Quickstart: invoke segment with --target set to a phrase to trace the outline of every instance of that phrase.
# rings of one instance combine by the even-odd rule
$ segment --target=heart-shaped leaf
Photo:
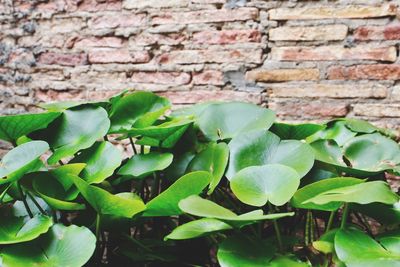
[[[212,178],[211,174],[209,172],[201,171],[195,171],[197,172],[192,172],[181,177],[166,190],[146,204],[147,208],[143,215],[146,216],[170,216],[182,214],[182,212],[178,206],[178,203],[183,199],[187,198],[188,196],[200,194],[207,186],[210,182]]]
[[[47,127],[49,123],[50,123],[62,114],[58,112],[48,112],[50,113],[30,114],[25,114],[5,116],[0,116],[0,139],[11,142],[15,142],[18,138],[28,134],[36,130],[42,129]]]
[[[163,239],[166,240],[170,239],[177,240],[182,240],[194,238],[204,236],[216,232],[224,230],[228,230],[233,228],[232,226],[219,220],[210,218],[203,218],[198,220],[192,221],[185,224],[181,225],[176,228],[168,235]]]
[[[122,159],[122,152],[109,142],[103,141],[105,142],[97,142],[91,147],[81,152],[78,156],[74,158],[71,162],[81,163],[85,163],[86,165],[85,169],[82,171],[81,176],[83,178],[89,183],[100,183],[113,174],[114,170],[120,166]]]
[[[224,143],[210,143],[207,147],[194,157],[188,166],[187,170],[188,172],[201,170],[208,171],[214,176],[210,184],[208,194],[212,193],[219,183],[225,172],[226,167],[228,162],[229,154],[229,147]]]
[[[336,210],[342,206],[343,202],[330,202],[326,204],[318,205],[307,201],[313,198],[318,195],[322,194],[327,191],[328,191],[358,184],[362,183],[365,181],[357,178],[337,177],[339,178],[331,178],[322,180],[305,186],[297,191],[294,195],[291,201],[291,204],[293,207],[305,209],[312,209],[328,211],[332,211]]]
[[[133,128],[142,128],[150,126],[170,107],[170,102],[165,98],[156,95],[150,92],[133,92],[135,93],[125,94],[117,98],[113,101],[110,116],[111,124],[110,133],[122,133]]]
[[[310,144],[314,151],[315,157],[315,159],[319,161],[337,166],[341,166],[346,167],[346,165],[344,161],[343,160],[343,153],[341,149],[337,143],[333,140],[319,140]]]
[[[324,125],[307,123],[301,124],[294,124],[278,123],[274,123],[271,128],[270,131],[277,135],[278,136],[282,139],[300,140],[305,139],[309,136],[310,136],[319,131],[324,129],[325,127]]]
[[[32,241],[5,247],[1,250],[0,255],[3,267],[30,266],[52,267],[59,266],[83,266],[91,257],[95,249],[96,243],[96,239],[90,230],[84,227],[80,227],[73,225],[67,227],[61,224],[55,224],[47,233]]]
[[[350,267],[357,266],[372,266],[391,267],[400,265],[400,254],[389,251],[384,248],[377,242],[373,239],[359,230],[355,229],[341,229],[336,232],[334,243],[335,243],[335,250],[340,260]]]
[[[53,223],[52,218],[47,216],[37,214],[32,219],[28,216],[24,216],[20,217],[15,216],[5,207],[0,209],[0,245],[12,244],[30,241],[36,238],[40,235],[47,232]]]
[[[278,164],[268,164],[270,165],[248,167],[238,172],[231,180],[231,189],[241,202],[254,206],[263,206],[268,202],[270,202],[278,207],[288,202],[296,191],[300,183],[300,178],[298,173],[292,168]]]
[[[0,179],[0,185],[18,180],[26,173],[37,170],[38,165],[38,158],[46,152],[49,148],[48,144],[43,141],[32,141],[18,146],[7,153],[3,158],[1,162],[0,169],[0,177],[4,179]]]
[[[307,138],[308,143],[309,142],[313,142],[317,140],[323,139],[324,140],[333,140],[340,146],[341,146],[351,139],[357,135],[357,133],[352,131],[346,126],[346,122],[342,121],[338,120],[340,121],[334,121],[330,123],[328,123],[328,128],[322,130]]]
[[[32,134],[33,139],[37,139],[46,140],[54,151],[53,155],[48,160],[48,164],[56,164],[60,159],[73,155],[80,150],[91,147],[97,139],[102,138],[108,131],[110,124],[107,113],[103,108],[100,107],[84,106],[82,107],[64,111],[62,115],[52,123],[49,126],[46,130],[39,131]]]
[[[254,131],[250,133],[244,134],[232,139],[229,145],[230,154],[229,165],[226,175],[228,179],[232,180],[232,177],[241,170],[247,167],[254,166],[258,166],[275,163],[288,166],[296,170],[299,174],[301,178],[311,169],[314,163],[314,154],[310,146],[302,142],[295,140],[290,140],[280,141],[279,137],[270,132],[260,131]]]
[[[78,177],[73,175],[69,175],[69,177],[75,184],[82,195],[97,212],[102,215],[112,215],[121,217],[130,218],[146,209],[146,207],[142,200],[136,195],[133,193],[121,193],[114,195],[101,188],[91,185],[82,179]]]

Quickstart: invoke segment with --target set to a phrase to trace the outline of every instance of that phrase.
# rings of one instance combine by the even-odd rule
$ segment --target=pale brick
[[[142,33],[129,39],[129,46],[133,48],[137,46],[148,46],[157,44],[164,45],[177,45],[181,43],[187,39],[186,35],[181,33],[161,34]]]
[[[144,14],[114,14],[112,15],[103,15],[97,16],[90,20],[89,24],[89,28],[90,27],[94,29],[102,29],[122,27],[122,28],[129,27],[134,27],[145,26],[146,22],[146,15]]]
[[[104,37],[100,38],[96,37],[90,37],[86,38],[78,38],[78,39],[74,41],[73,47],[75,48],[84,49],[92,47],[106,47],[119,48],[123,46],[123,39],[115,37]]]
[[[382,85],[373,83],[353,84],[340,84],[318,83],[300,83],[298,84],[273,84],[266,87],[267,89],[271,90],[272,97],[299,97],[297,98],[305,97],[324,98],[322,97],[337,98],[386,98],[388,94],[388,90],[387,86]]]
[[[261,32],[257,30],[224,30],[220,31],[204,31],[198,32],[193,35],[193,42],[200,44],[231,44],[238,43],[257,42],[261,42]]]
[[[195,11],[185,12],[169,12],[158,14],[152,18],[152,22],[150,22],[154,25],[165,24],[182,24],[218,22],[240,21],[253,20],[258,19],[258,10],[254,8],[240,8],[236,9],[230,9],[208,10]]]
[[[388,47],[378,47],[358,46],[351,48],[345,48],[341,46],[325,46],[321,47],[273,47],[271,53],[272,60],[287,61],[324,61],[347,60],[366,60],[387,61],[394,62],[397,57],[397,51],[394,46]]]
[[[323,25],[325,26],[301,27],[282,27],[270,29],[269,34],[269,40],[280,41],[317,41],[342,40],[346,38],[348,30],[348,27],[345,25]]]
[[[392,5],[374,6],[358,5],[332,6],[321,6],[317,7],[311,6],[300,8],[301,7],[293,8],[283,8],[273,9],[269,11],[269,18],[272,20],[304,20],[321,19],[356,18],[369,18],[391,16],[396,16],[396,7],[393,3]]]
[[[35,90],[35,92],[34,96],[35,102],[46,102],[44,103],[72,100],[84,100],[88,97],[86,96],[86,92],[78,90],[72,90],[64,92],[57,91],[51,90]]]
[[[145,63],[150,61],[150,54],[146,51],[132,51],[121,49],[117,50],[95,50],[89,52],[89,62],[94,64],[98,63],[102,64],[103,63]]]
[[[124,0],[123,2],[123,6],[125,9],[129,9],[150,8],[171,8],[184,7],[188,6],[189,2],[190,1],[184,0],[144,0],[146,1],[140,0]]]
[[[312,80],[319,80],[320,74],[319,69],[275,69],[271,70],[255,70],[247,72],[246,79],[250,81],[271,82],[280,82],[286,81],[305,80],[303,81]]]
[[[314,101],[310,102],[304,101],[284,100],[280,99],[276,99],[269,104],[269,109],[270,108],[276,112],[278,116],[304,117],[342,117],[347,115],[348,111],[348,106],[346,103],[329,101],[330,102],[322,101]]]
[[[398,86],[393,87],[391,95],[391,99],[396,101],[400,101],[400,85],[396,85]]]
[[[193,84],[198,85],[223,85],[225,84],[224,79],[224,75],[221,71],[211,70],[207,70],[202,72],[196,73],[193,74]]]
[[[100,1],[96,0],[84,0],[79,5],[78,10],[81,11],[91,12],[106,11],[118,11],[122,9],[122,1],[120,0],[104,0]]]
[[[86,24],[84,20],[80,18],[56,18],[58,19],[53,18],[52,20],[44,20],[38,21],[37,32],[41,33],[42,36],[46,36],[50,33],[54,35],[54,34],[59,33],[63,33],[78,32],[86,26]]]
[[[400,105],[398,104],[355,104],[353,108],[355,115],[373,117],[400,117]]]
[[[187,64],[210,63],[236,63],[240,62],[247,63],[261,63],[262,55],[262,50],[234,49],[230,50],[190,50],[174,51],[161,55],[158,59],[159,64]]]
[[[189,84],[191,80],[191,75],[187,73],[177,72],[134,72],[129,80],[135,83],[148,83],[159,84],[180,85]]]
[[[47,52],[41,54],[38,59],[38,63],[42,64],[51,65],[73,66],[83,65],[87,64],[87,55],[84,53],[72,54],[68,53],[59,53]]]
[[[354,38],[357,40],[400,40],[400,24],[398,23],[396,24],[384,26],[362,26],[357,28],[354,33]]]
[[[388,64],[376,64],[374,65],[361,65],[346,67],[341,66],[337,66],[329,68],[328,73],[328,78],[334,80],[363,80],[361,79],[370,80],[400,80],[400,65]]]
[[[174,91],[160,92],[159,94],[166,97],[170,98],[174,104],[194,104],[209,101],[240,101],[249,102],[257,104],[261,104],[261,98],[260,94],[256,93],[238,91],[226,90],[220,90],[216,91],[210,90],[193,90],[191,91]]]

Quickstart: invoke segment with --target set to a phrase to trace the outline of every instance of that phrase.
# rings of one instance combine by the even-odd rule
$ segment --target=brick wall
[[[0,109],[3,114],[17,113],[26,110],[33,110],[37,102],[72,99],[96,99],[109,96],[125,88],[133,88],[156,91],[169,97],[178,105],[213,99],[249,101],[267,106],[277,111],[279,117],[288,121],[317,120],[345,116],[365,118],[384,126],[399,127],[400,117],[400,71],[399,48],[400,34],[399,9],[400,1],[369,0],[305,1],[227,0],[67,0],[42,1],[0,0]]]

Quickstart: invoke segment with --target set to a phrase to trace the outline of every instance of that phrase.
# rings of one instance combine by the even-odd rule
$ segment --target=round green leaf
[[[370,123],[366,121],[361,120],[352,118],[344,118],[346,119],[341,119],[345,121],[345,125],[351,130],[358,133],[372,133],[378,131],[379,129]]]
[[[249,167],[242,170],[233,177],[231,181],[231,189],[241,202],[254,206],[264,206],[268,201],[277,206],[281,206],[288,202],[296,191],[300,183],[300,178],[298,173],[292,168],[278,164],[269,164],[269,165]]]
[[[181,200],[187,198],[188,196],[200,194],[207,186],[210,182],[212,178],[211,174],[209,172],[201,171],[196,171],[185,175],[180,178],[167,189],[148,203],[147,204],[147,209],[143,215],[146,216],[170,216],[182,214],[182,211],[179,209],[178,204]]]
[[[337,166],[342,166],[346,167],[346,165],[344,161],[343,160],[343,154],[340,147],[338,145],[334,140],[319,140],[310,144],[310,145],[314,151],[315,157],[315,159],[319,161]]]
[[[176,228],[168,235],[163,239],[166,240],[170,239],[177,240],[182,240],[194,238],[204,236],[208,234],[224,230],[228,230],[234,228],[228,224],[216,219],[208,218],[203,218],[198,220],[197,220],[181,225]]]
[[[30,242],[13,245],[5,247],[1,250],[0,255],[3,267],[30,266],[53,267],[58,266],[71,267],[82,266],[91,258],[96,246],[96,239],[90,230],[84,227],[80,227],[73,225],[67,227],[61,224],[55,224],[48,232],[37,239]]]
[[[271,261],[267,266],[268,267],[309,267],[310,265],[304,262],[302,262],[298,260],[291,257],[285,256],[279,256]]]
[[[294,124],[278,123],[274,123],[271,128],[272,129],[269,130],[278,136],[282,139],[300,140],[304,139],[325,128],[325,126],[323,125],[307,123],[301,124]]]
[[[213,179],[211,181],[209,189],[208,194],[212,193],[219,183],[225,172],[226,167],[228,162],[229,154],[229,148],[227,144],[223,143],[210,143],[207,147],[194,157],[190,163],[187,169],[188,172],[201,170],[208,171],[213,175]]]
[[[341,146],[354,137],[357,133],[352,131],[347,127],[346,126],[346,122],[342,121],[334,121],[330,123],[330,124],[327,129],[322,130],[311,136],[307,138],[307,142],[311,142],[322,139],[325,140],[333,140],[338,144]]]
[[[281,142],[278,136],[270,132],[260,131],[254,131],[252,132],[235,137],[229,144],[230,156],[228,169],[226,174],[227,178],[231,180],[234,175],[239,171],[247,167],[254,166],[258,166],[275,163],[285,165],[294,169],[299,173],[300,177],[303,177],[312,167],[314,163],[314,153],[308,144],[295,140],[286,140]]]
[[[336,252],[340,260],[350,267],[357,266],[370,266],[391,267],[400,266],[400,254],[389,251],[384,248],[377,242],[373,239],[359,230],[355,229],[341,229],[336,232],[334,243]]]
[[[43,141],[32,141],[18,146],[7,153],[3,158],[1,162],[0,169],[0,177],[4,179],[0,179],[0,185],[3,184],[15,181],[22,177],[26,173],[36,170],[38,166],[38,158],[46,152],[49,148],[48,144]]]
[[[328,211],[332,211],[336,210],[342,206],[343,202],[330,202],[326,204],[318,205],[311,202],[306,202],[316,196],[328,191],[345,187],[362,183],[365,181],[355,178],[339,177],[337,178],[331,178],[322,180],[305,186],[297,191],[294,195],[291,201],[291,204],[293,207],[305,209],[312,209]]]
[[[100,183],[113,174],[114,170],[120,166],[122,159],[122,155],[121,151],[109,142],[103,141],[105,142],[97,142],[91,147],[81,152],[78,156],[74,158],[71,162],[85,163],[86,165],[85,169],[82,171],[81,176],[84,179],[89,183]]]
[[[217,254],[218,261],[221,267],[251,267],[263,267],[267,266],[272,259],[276,251],[276,247],[272,245],[265,240],[253,239],[246,237],[232,236],[222,242],[219,246]]]

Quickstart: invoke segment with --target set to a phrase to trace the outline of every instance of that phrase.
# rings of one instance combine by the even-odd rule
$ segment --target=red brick
[[[328,73],[328,78],[332,80],[363,80],[361,79],[370,80],[400,80],[400,65],[390,64],[377,64],[375,65],[361,65],[346,67],[341,66],[337,66],[329,68]]]
[[[191,80],[191,75],[187,73],[177,72],[136,72],[132,74],[131,81],[135,83],[144,83],[159,84],[163,84],[180,85],[189,84]]]
[[[41,102],[45,102],[45,103],[62,101],[71,100],[82,100],[86,99],[86,92],[84,91],[76,90],[72,90],[64,92],[57,91],[53,90],[35,90],[34,97],[36,101]]]
[[[355,30],[354,37],[357,40],[400,40],[400,24],[392,24],[394,25],[380,26],[365,26],[359,27]]]
[[[89,62],[94,64],[97,63],[103,64],[101,63],[145,63],[150,61],[150,54],[146,51],[134,51],[124,50],[97,50],[89,52]]]
[[[319,69],[309,69],[303,68],[305,69],[277,69],[265,70],[261,69],[249,71],[246,74],[246,80],[252,81],[271,82],[295,81],[298,80],[319,80],[320,74]]]
[[[167,24],[190,24],[199,23],[220,22],[239,21],[254,20],[258,18],[258,9],[254,8],[239,8],[237,9],[230,9],[208,10],[197,11],[183,12],[167,12],[159,14],[152,18],[152,25]]]
[[[400,117],[400,105],[398,104],[372,104],[365,103],[361,104],[355,104],[353,109],[356,116],[357,115],[361,116],[378,117],[391,117],[395,118],[396,117]]]
[[[375,47],[359,46],[351,48],[345,48],[341,46],[324,46],[322,47],[276,47],[272,48],[271,55],[273,60],[288,61],[324,61],[347,60],[365,60],[388,61],[394,62],[397,57],[397,52],[395,47]]]
[[[202,102],[211,101],[240,101],[249,102],[257,104],[261,104],[261,95],[258,93],[245,92],[241,91],[223,90],[213,91],[215,90],[193,90],[191,91],[172,91],[160,92],[159,94],[166,97],[171,99],[174,104],[194,104]]]
[[[329,101],[331,102],[322,102],[318,101],[308,102],[301,101],[279,100],[275,99],[274,102],[270,103],[268,107],[276,112],[278,116],[308,117],[342,117],[347,115],[348,111],[348,106],[346,103]]]
[[[73,54],[61,53],[45,52],[47,53],[43,53],[39,56],[38,61],[40,64],[55,65],[69,66],[86,65],[87,63],[87,54],[83,53]]]
[[[144,26],[146,22],[146,15],[144,14],[131,14],[127,15],[123,14],[115,14],[111,15],[101,15],[93,18],[89,23],[89,27],[96,29],[112,28],[123,27],[133,27]]]
[[[225,84],[224,80],[224,76],[222,72],[214,70],[207,70],[202,72],[193,74],[193,84],[198,85],[223,85]]]
[[[104,0],[100,2],[101,1],[95,0],[84,0],[79,5],[78,10],[81,11],[93,12],[102,11],[117,10],[121,10],[122,8],[122,0]]]
[[[236,43],[257,42],[261,42],[261,32],[257,30],[223,30],[221,31],[206,31],[198,32],[193,35],[193,42],[200,44],[232,44]]]
[[[115,37],[101,37],[103,38],[95,37],[90,37],[86,38],[78,38],[78,39],[74,41],[73,47],[76,48],[84,49],[90,47],[106,47],[119,48],[123,46],[123,39]]]

